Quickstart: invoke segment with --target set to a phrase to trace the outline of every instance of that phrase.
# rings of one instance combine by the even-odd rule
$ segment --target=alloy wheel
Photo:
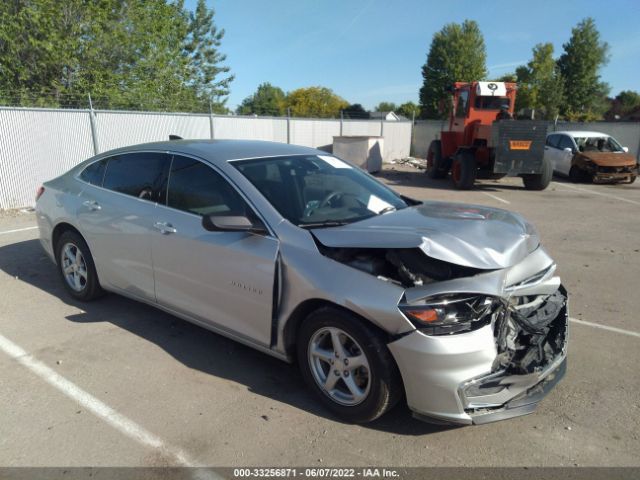
[[[71,289],[77,292],[81,292],[87,285],[88,276],[87,265],[80,249],[74,243],[66,243],[61,250],[61,266],[65,280]]]
[[[315,332],[308,343],[308,359],[312,376],[322,391],[334,401],[344,406],[354,406],[360,404],[366,399],[371,387],[371,371],[368,360],[362,348],[355,339],[339,328],[331,327],[325,327]]]

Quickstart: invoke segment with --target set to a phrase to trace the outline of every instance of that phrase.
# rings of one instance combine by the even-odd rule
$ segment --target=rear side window
[[[570,148],[573,150],[575,147],[573,142],[569,136],[565,135],[561,135],[560,137],[561,137],[558,144],[558,148],[562,150],[566,148]]]
[[[554,134],[548,136],[546,141],[546,145],[551,147],[558,148],[558,142],[560,138],[560,135]]]
[[[82,180],[93,185],[102,186],[107,161],[108,160],[104,159],[93,163],[88,166],[81,172],[80,177]]]
[[[219,174],[209,166],[197,160],[180,156],[174,156],[169,177],[169,181],[167,201],[168,206],[176,209],[202,216],[214,214],[221,215],[243,215],[247,213],[246,205],[243,199],[231,185]]]
[[[166,194],[166,171],[169,166],[169,156],[162,153],[141,153],[124,154],[109,158],[104,176],[103,187],[118,192],[153,202],[163,202]]]

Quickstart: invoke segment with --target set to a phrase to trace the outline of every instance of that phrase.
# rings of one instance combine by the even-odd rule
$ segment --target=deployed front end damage
[[[540,247],[523,261],[509,269],[494,271],[406,290],[404,300],[398,307],[416,327],[416,331],[388,344],[399,366],[404,379],[408,402],[416,417],[428,421],[474,424],[486,423],[531,413],[537,404],[565,374],[566,348],[568,323],[567,294],[558,277],[554,277],[555,265]]]
[[[541,246],[535,229],[518,215],[484,207],[435,204],[379,217],[343,227],[311,231],[316,245],[323,256],[370,275],[402,292],[397,307],[397,314],[413,325],[413,329],[393,332],[388,346],[401,372],[408,405],[416,417],[430,421],[464,424],[485,423],[532,412],[539,401],[564,375],[567,333],[567,295],[558,277],[554,276],[555,264]],[[410,230],[402,225],[414,224]]]
[[[533,412],[537,404],[564,375],[566,368],[566,347],[568,323],[566,290],[561,286],[556,292],[550,295],[512,297],[508,305],[501,308],[493,325],[497,353],[490,373],[472,379],[462,384],[458,392],[465,411],[476,425]]]

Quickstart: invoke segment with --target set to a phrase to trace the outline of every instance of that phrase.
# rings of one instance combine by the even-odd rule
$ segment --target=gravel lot
[[[558,263],[558,270],[570,294],[571,328],[568,372],[563,382],[545,399],[534,415],[483,426],[459,428],[433,426],[414,420],[403,405],[368,427],[343,424],[321,409],[305,388],[296,368],[147,306],[111,294],[92,304],[78,304],[66,295],[53,266],[39,246],[33,213],[0,214],[0,341],[0,454],[0,466],[156,466],[198,463],[213,466],[519,466],[640,466],[640,320],[640,185],[574,185],[557,178],[545,192],[525,192],[519,179],[481,182],[472,192],[453,191],[448,181],[429,181],[419,169],[388,165],[379,176],[401,192],[416,198],[460,201],[510,209],[522,213],[538,227],[544,244]]]

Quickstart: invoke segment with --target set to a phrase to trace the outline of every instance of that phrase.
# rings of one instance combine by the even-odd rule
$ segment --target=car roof
[[[234,160],[291,155],[312,155],[325,154],[327,153],[313,148],[275,142],[252,140],[172,140],[140,144],[120,148],[102,153],[101,156],[107,156],[119,153],[152,150],[164,150],[179,153],[188,154],[202,158],[211,162],[226,162]]]
[[[610,135],[605,133],[593,131],[555,131],[557,132],[552,132],[548,135],[555,134],[563,134],[571,136],[575,138],[576,137],[609,137]]]

